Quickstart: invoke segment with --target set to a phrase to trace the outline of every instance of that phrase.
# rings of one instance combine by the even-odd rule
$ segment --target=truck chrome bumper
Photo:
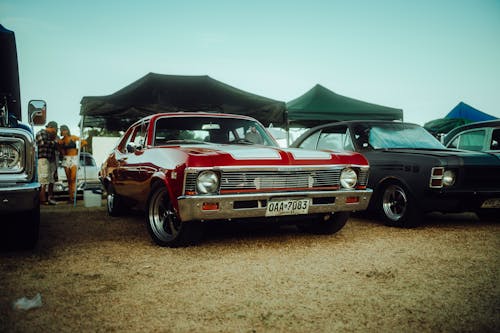
[[[216,220],[250,218],[265,217],[267,204],[268,200],[285,199],[303,199],[308,198],[312,199],[309,209],[307,214],[329,213],[343,211],[361,211],[367,208],[372,192],[371,188],[364,190],[349,190],[327,191],[301,192],[280,192],[225,195],[189,196],[182,196],[178,198],[179,215],[182,221],[202,220]]]

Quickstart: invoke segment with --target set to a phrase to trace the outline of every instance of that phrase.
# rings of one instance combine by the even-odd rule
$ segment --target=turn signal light
[[[219,204],[217,203],[204,202],[202,206],[202,210],[218,210],[219,208]]]

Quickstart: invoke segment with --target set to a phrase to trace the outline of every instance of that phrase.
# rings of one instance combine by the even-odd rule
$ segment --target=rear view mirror
[[[30,124],[39,125],[44,125],[46,121],[46,102],[42,100],[31,100],[28,105],[28,115]]]
[[[215,124],[212,123],[208,124],[203,124],[202,126],[202,130],[216,130],[220,129],[220,124]]]

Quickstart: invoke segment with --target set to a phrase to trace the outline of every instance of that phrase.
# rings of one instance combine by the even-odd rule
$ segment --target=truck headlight
[[[0,170],[6,172],[20,172],[24,169],[23,161],[24,151],[23,153],[24,143],[22,140],[10,140],[6,142],[0,142]]]
[[[341,171],[340,179],[340,183],[343,188],[347,188],[349,189],[354,188],[357,182],[357,175],[355,171],[351,168],[346,168]]]
[[[219,187],[219,177],[217,173],[213,171],[208,170],[206,171],[199,172],[196,183],[198,193],[205,194],[216,193]]]

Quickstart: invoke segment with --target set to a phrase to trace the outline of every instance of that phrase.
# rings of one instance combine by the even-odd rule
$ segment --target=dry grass
[[[74,207],[63,205],[42,208],[41,240],[35,252],[0,252],[0,332],[109,332],[395,332],[500,332],[500,224],[478,222],[474,215],[429,218],[423,227],[410,230],[391,228],[360,218],[352,218],[341,232],[333,236],[302,235],[293,227],[275,228],[251,225],[237,227],[213,225],[200,246],[177,249],[161,248],[154,245],[147,234],[141,214],[115,219],[107,216],[104,208]],[[25,311],[12,309],[12,302],[24,296],[32,297],[41,292],[43,304],[40,308]]]

